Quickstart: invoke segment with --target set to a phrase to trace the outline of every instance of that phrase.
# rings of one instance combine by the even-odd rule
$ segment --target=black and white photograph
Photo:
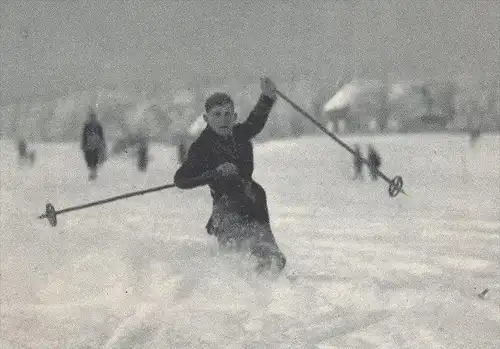
[[[5,349],[444,349],[500,349],[500,0],[0,0],[0,348]]]

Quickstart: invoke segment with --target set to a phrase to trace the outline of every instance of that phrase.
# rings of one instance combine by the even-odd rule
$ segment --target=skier
[[[380,156],[377,152],[372,145],[369,145],[368,154],[368,158],[370,174],[371,174],[372,180],[376,180],[378,179],[378,175],[377,171],[381,165],[381,160]]]
[[[236,124],[237,115],[234,110],[234,103],[230,96],[224,93],[215,93],[206,100],[204,118],[207,124],[205,128],[191,146],[186,160],[174,175],[174,182],[177,187],[187,189],[203,185],[209,185],[213,203],[212,214],[206,226],[207,232],[216,237],[221,247],[241,251],[248,250],[257,260],[257,271],[270,270],[278,272],[285,267],[286,259],[277,244],[271,229],[265,190],[252,179],[254,165],[251,139],[261,132],[265,125],[272,107],[277,99],[275,83],[265,77],[261,82],[262,93],[256,105],[245,122]]]
[[[138,138],[137,160],[137,164],[139,171],[144,172],[147,170],[148,162],[149,159],[148,154],[148,141],[147,136],[143,135],[139,135]]]
[[[26,159],[27,155],[27,143],[25,139],[24,138],[20,138],[18,141],[18,149],[19,159]]]
[[[354,180],[358,179],[363,180],[363,176],[362,169],[363,165],[362,156],[359,144],[355,144],[355,150],[354,148],[355,154],[353,158],[354,170]]]
[[[101,123],[97,120],[97,116],[94,111],[90,111],[87,122],[85,123],[82,134],[81,144],[81,148],[84,153],[84,157],[89,171],[89,180],[94,180],[97,176],[97,167],[103,162],[105,157],[103,153],[105,152],[106,146],[103,129]]]
[[[24,138],[20,138],[19,140],[18,138],[18,149],[19,163],[23,164],[27,162],[28,161],[30,165],[33,165],[35,161],[36,154],[37,153],[33,150],[28,151],[28,146],[26,141]]]
[[[475,147],[474,146],[476,143],[481,134],[481,132],[479,128],[474,128],[469,131],[469,137],[470,135],[469,142],[471,147]]]

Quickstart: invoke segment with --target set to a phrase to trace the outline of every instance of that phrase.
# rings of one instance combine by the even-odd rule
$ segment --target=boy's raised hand
[[[276,99],[276,90],[277,88],[275,84],[270,78],[266,77],[262,78],[261,79],[261,88],[263,93],[267,96],[273,99]]]

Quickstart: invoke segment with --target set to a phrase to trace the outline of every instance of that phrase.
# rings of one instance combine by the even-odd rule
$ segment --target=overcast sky
[[[299,78],[335,77],[355,71],[360,77],[379,78],[385,73],[406,78],[476,74],[499,75],[500,66],[500,0],[380,0],[358,1],[350,0],[324,1],[235,0],[217,1],[204,0],[124,1],[89,0],[73,1],[40,1],[0,0],[1,31],[0,82],[0,104],[7,104],[17,98],[27,98],[33,95],[64,95],[67,91],[97,88],[107,83],[121,84],[126,81],[135,81],[139,84],[149,84],[177,79],[187,80],[226,76],[234,78],[266,74],[285,79],[293,74]]]

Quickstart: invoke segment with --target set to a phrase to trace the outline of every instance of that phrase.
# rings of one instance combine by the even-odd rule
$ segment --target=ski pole
[[[138,191],[128,193],[93,202],[88,203],[59,210],[56,211],[54,207],[51,203],[47,203],[45,213],[37,217],[40,219],[47,218],[51,226],[55,227],[57,224],[57,215],[74,211],[115,201],[135,196],[142,195],[149,193],[167,189],[177,186],[173,183]],[[188,182],[198,182],[200,183],[212,179],[215,174],[208,172],[206,174],[196,178],[189,179]]]
[[[57,215],[74,211],[83,209],[94,206],[100,205],[111,202],[135,196],[139,195],[143,195],[147,193],[158,191],[170,188],[175,187],[174,183],[148,189],[134,192],[127,193],[122,195],[116,196],[101,200],[89,203],[71,207],[59,210],[56,211],[54,207],[51,203],[46,203],[46,212],[38,217],[39,219],[47,218],[49,222],[53,227],[57,225]]]
[[[305,111],[292,101],[288,97],[278,90],[276,88],[275,93],[287,102],[296,110],[311,121],[314,124],[322,131],[331,138],[352,154],[357,156],[356,152],[350,147],[332,133],[328,131],[325,127]],[[400,192],[407,195],[403,189],[403,180],[401,176],[395,176],[391,181],[386,175],[376,168],[375,169],[376,173],[382,178],[389,184],[389,189],[388,189],[390,197],[396,197]],[[362,162],[367,165],[371,165],[368,161],[361,157]]]

